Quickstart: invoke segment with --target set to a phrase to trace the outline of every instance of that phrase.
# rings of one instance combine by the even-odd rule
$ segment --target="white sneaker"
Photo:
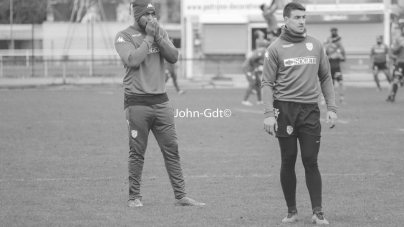
[[[257,101],[257,103],[255,104],[259,105],[263,105],[264,104],[263,101]]]
[[[324,216],[323,212],[315,212],[312,217],[312,222],[313,224],[322,225],[328,225],[329,223],[324,217]]]
[[[130,207],[142,207],[143,205],[139,199],[134,199],[136,200],[129,200],[128,205]]]
[[[295,212],[291,211],[293,212],[288,212],[287,218],[286,216],[282,221],[284,223],[290,223],[297,222],[298,220],[298,214],[296,210]]]
[[[186,92],[183,90],[179,90],[178,93],[178,95],[184,94]]]
[[[242,101],[242,104],[246,106],[253,106],[253,104],[251,102],[247,101]]]
[[[176,206],[205,206],[206,204],[201,202],[195,201],[197,200],[192,199],[189,197],[183,197],[183,198],[176,200],[175,205]]]

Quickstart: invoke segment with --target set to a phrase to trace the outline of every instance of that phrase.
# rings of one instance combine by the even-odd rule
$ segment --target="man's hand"
[[[331,129],[335,127],[337,118],[337,114],[331,111],[327,111],[326,121],[327,125],[331,119],[331,125],[330,127]]]
[[[157,26],[158,28],[157,21],[153,19],[148,21],[146,26],[145,31],[148,36],[155,37],[155,36],[157,32]]]
[[[277,131],[278,127],[277,122],[275,118],[276,117],[268,117],[264,119],[264,130],[271,135],[274,135],[275,131]]]
[[[162,38],[163,40],[163,38],[165,31],[161,26],[157,24],[157,28],[156,32],[155,37],[154,36],[156,42],[160,41]]]

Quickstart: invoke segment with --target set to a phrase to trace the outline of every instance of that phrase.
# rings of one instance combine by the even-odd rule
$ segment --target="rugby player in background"
[[[322,209],[322,181],[317,161],[320,147],[321,135],[320,112],[317,102],[321,90],[324,95],[327,105],[326,123],[331,122],[331,129],[335,126],[337,115],[337,110],[329,63],[321,42],[307,34],[305,26],[305,8],[299,3],[291,2],[286,5],[283,11],[285,25],[279,38],[269,46],[265,54],[262,84],[262,89],[265,114],[264,130],[271,135],[275,134],[280,145],[281,159],[280,181],[288,209],[288,215],[281,221],[286,223],[298,221],[296,202],[296,178],[295,167],[298,151],[298,140],[300,145],[302,161],[305,169],[306,184],[309,192],[312,208],[312,222],[316,224],[329,224],[325,218]]]
[[[404,70],[404,38],[402,30],[400,28],[400,33],[398,37],[394,39],[391,49],[392,54],[394,54],[396,59],[395,66],[394,64],[393,76],[391,85],[390,92],[386,101],[390,102],[394,102],[399,87],[404,85],[404,74],[403,76]]]
[[[272,0],[269,5],[263,4],[260,7],[262,11],[262,14],[267,24],[267,34],[271,33],[272,32],[277,32],[280,30],[277,30],[278,27],[276,18],[274,14],[278,8],[278,1],[281,1],[279,0]],[[279,34],[275,34],[278,36],[279,36]]]
[[[338,87],[339,99],[341,104],[345,104],[344,94],[344,90],[343,77],[341,70],[341,62],[345,61],[345,51],[343,46],[341,42],[341,38],[338,34],[338,32],[337,28],[331,28],[331,37],[328,38],[326,43],[325,46],[326,53],[328,57],[331,69],[331,74],[334,85],[336,80],[337,84],[338,82]]]
[[[389,53],[389,48],[383,42],[383,37],[379,35],[376,39],[377,44],[372,47],[371,50],[370,59],[371,57],[371,63],[373,63],[373,67],[372,67],[374,78],[377,88],[378,91],[382,91],[379,80],[378,75],[380,71],[384,73],[388,82],[390,83],[389,69],[387,65],[387,61]]]

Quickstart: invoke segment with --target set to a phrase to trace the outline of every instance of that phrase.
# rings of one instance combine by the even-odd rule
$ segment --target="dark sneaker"
[[[184,197],[180,199],[176,199],[175,206],[204,206],[207,204],[199,202],[190,198],[191,197]]]
[[[290,223],[297,222],[298,220],[298,214],[296,210],[289,212],[288,213],[287,217],[286,217],[281,221],[284,223]]]
[[[319,211],[318,211],[314,212],[314,213],[312,217],[312,223],[319,225],[328,225],[329,223],[324,217],[324,216],[323,212]]]
[[[139,199],[134,199],[136,200],[129,200],[128,205],[130,207],[142,207],[143,205]]]

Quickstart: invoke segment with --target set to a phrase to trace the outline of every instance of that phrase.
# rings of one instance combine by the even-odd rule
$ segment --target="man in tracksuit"
[[[155,17],[155,8],[151,0],[132,0],[130,5],[134,15],[135,21],[133,25],[118,33],[115,38],[115,47],[126,69],[126,74],[123,81],[124,89],[124,105],[129,133],[129,147],[130,147],[128,164],[129,174],[129,207],[139,207],[144,206],[141,202],[140,187],[145,153],[150,130],[152,131],[160,147],[171,184],[173,188],[176,200],[175,205],[186,206],[203,206],[204,204],[187,197],[178,149],[177,137],[174,120],[173,108],[166,93],[165,85],[164,60],[170,63],[175,63],[178,59],[178,51],[171,42],[166,32],[159,26]]]
[[[320,91],[319,83],[327,104],[327,123],[331,120],[333,129],[337,117],[336,112],[337,110],[329,63],[322,44],[316,39],[306,34],[305,21],[305,8],[299,3],[291,2],[286,5],[283,12],[285,23],[280,38],[270,45],[265,54],[262,87],[263,98],[265,113],[264,128],[268,133],[277,137],[280,147],[282,161],[280,175],[281,184],[288,209],[288,215],[281,222],[298,222],[296,204],[296,181],[295,166],[298,149],[297,141],[299,141],[302,159],[305,170],[306,182],[309,191],[313,214],[312,221],[317,224],[329,224],[322,213],[322,183],[317,161],[320,145],[321,128],[320,119],[320,112],[317,102]]]
[[[251,56],[247,57],[245,61],[243,62],[242,67],[243,70],[246,76],[248,82],[248,86],[242,102],[242,104],[248,106],[252,106],[253,104],[252,103],[248,101],[250,94],[254,91],[252,90],[256,90],[257,96],[257,104],[260,105],[262,104],[261,91],[261,78],[259,74],[259,67],[262,70],[263,61],[266,48],[261,46],[254,50]]]
[[[396,62],[394,66],[394,68],[392,76],[392,81],[390,91],[388,97],[386,101],[390,102],[394,102],[399,87],[404,85],[404,35],[402,31],[402,29],[400,29],[400,36],[395,39],[392,45],[391,51],[396,57]]]

